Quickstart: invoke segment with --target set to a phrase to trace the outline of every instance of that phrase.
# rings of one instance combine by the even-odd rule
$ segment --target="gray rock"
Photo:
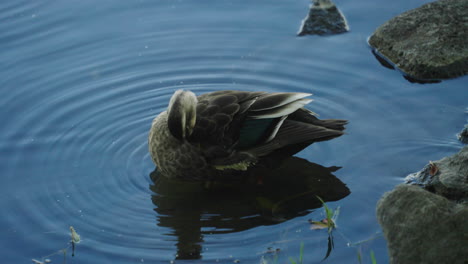
[[[432,193],[417,186],[407,185],[399,185],[392,191],[385,194],[377,205],[377,217],[388,243],[390,263],[407,264],[419,263],[432,264],[448,263],[453,264],[466,264],[468,259],[468,250],[466,250],[468,229],[468,208],[466,204],[458,204],[443,197]]]
[[[328,35],[342,33],[349,31],[349,27],[344,16],[336,6],[331,0],[313,0],[313,3],[310,7],[309,13],[307,17],[302,21],[301,27],[298,33],[299,36],[310,34],[311,35],[315,34],[320,35]]]
[[[412,78],[418,80],[446,79],[468,74],[468,0],[442,0],[427,4],[415,9],[406,12],[388,21],[379,27],[369,39],[369,44],[375,49],[375,53],[383,57]]]
[[[421,171],[411,174],[406,177],[406,183],[415,184],[422,186],[426,189],[450,199],[457,200],[463,200],[468,201],[468,146],[465,146],[461,151],[449,157],[446,157],[440,160],[432,162],[424,167]]]
[[[468,147],[467,145],[456,154],[428,164],[421,171],[408,175],[405,180],[411,185],[401,184],[392,191],[384,194],[377,206],[377,217],[388,243],[390,263],[406,264],[419,263],[435,264],[443,263],[468,264],[468,251],[466,245],[468,237]]]
[[[462,143],[467,144],[468,144],[468,124],[466,125],[465,125],[464,129],[458,134],[458,138]]]

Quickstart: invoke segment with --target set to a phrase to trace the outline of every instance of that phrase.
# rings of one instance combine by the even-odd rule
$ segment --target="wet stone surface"
[[[349,27],[346,20],[344,16],[334,3],[329,0],[314,0],[310,8],[308,16],[303,20],[301,27],[298,33],[298,36],[309,35],[327,35],[343,33],[349,31]]]
[[[409,175],[405,179],[407,183],[420,185],[426,189],[452,200],[466,200],[468,197],[468,146],[465,146],[461,151],[449,157],[446,157],[437,161],[431,162],[420,171]]]
[[[434,162],[430,162],[421,171],[408,175],[405,180],[407,184],[401,184],[391,191],[386,193],[380,200],[377,207],[377,217],[388,243],[390,263],[463,263],[468,257],[468,253],[462,245],[465,243],[468,227],[465,223],[468,218],[468,146],[465,146],[461,151],[453,155]]]
[[[460,141],[465,144],[468,144],[468,123],[464,128],[457,136]]]
[[[468,209],[466,204],[460,204],[430,192],[418,186],[401,184],[392,191],[385,194],[378,204],[377,209],[377,217],[388,243],[390,263],[408,264],[419,263],[455,263],[463,264],[468,257],[468,252],[465,247],[467,238],[463,236],[468,232],[466,221],[468,217]]]
[[[377,54],[390,61],[412,79],[421,80],[448,79],[468,74],[468,49],[466,48],[468,35],[468,0],[444,0],[430,3],[404,13],[393,18],[382,25],[373,33],[369,40],[369,44],[375,49]]]

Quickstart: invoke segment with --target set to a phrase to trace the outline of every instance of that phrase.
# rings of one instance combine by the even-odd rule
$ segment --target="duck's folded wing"
[[[298,144],[307,145],[313,142],[328,140],[337,137],[341,136],[344,132],[340,130],[331,129],[329,128],[312,124],[286,119],[283,123],[273,139],[260,145],[256,145],[246,151],[255,156],[266,156],[274,151]],[[336,121],[340,122],[343,120],[338,120]]]
[[[202,95],[198,97],[197,111],[197,121],[193,130],[190,140],[194,142],[204,142],[209,145],[230,145],[230,138],[225,136],[228,129],[240,121],[238,117],[245,115],[245,111],[252,105],[256,98],[264,92],[223,91],[219,91]]]
[[[253,118],[259,119],[268,118],[277,118],[288,115],[292,113],[301,108],[312,101],[312,99],[304,99],[312,94],[306,93],[271,93],[259,97],[251,106],[248,110],[248,117]]]
[[[262,94],[256,98],[244,115],[237,126],[233,126],[230,128],[236,132],[232,135],[238,135],[237,146],[238,149],[248,149],[256,146],[262,143],[267,142],[273,139],[284,121],[288,116],[313,100],[305,98],[303,98],[312,95],[307,93],[272,93],[268,94]]]

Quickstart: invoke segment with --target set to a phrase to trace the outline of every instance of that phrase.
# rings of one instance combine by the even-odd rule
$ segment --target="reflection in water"
[[[169,227],[174,231],[170,234],[177,238],[177,259],[201,259],[203,236],[207,234],[216,234],[236,232],[263,225],[273,225],[308,213],[308,210],[321,207],[321,203],[315,196],[321,197],[325,201],[335,201],[346,197],[350,192],[346,185],[332,174],[338,167],[325,167],[297,157],[291,157],[274,166],[265,164],[261,164],[249,170],[241,182],[227,184],[219,183],[211,183],[209,187],[204,183],[196,182],[183,182],[162,177],[157,169],[150,174],[153,184],[149,187],[155,194],[151,196],[158,216],[158,225],[162,227]]]

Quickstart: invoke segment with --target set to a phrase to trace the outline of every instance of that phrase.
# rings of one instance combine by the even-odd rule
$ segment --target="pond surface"
[[[312,92],[315,100],[307,107],[323,118],[337,118],[350,120],[345,136],[330,141],[314,144],[296,155],[325,167],[338,166],[343,168],[332,173],[352,192],[343,199],[326,203],[331,208],[341,207],[337,228],[334,233],[334,248],[325,263],[358,263],[357,251],[362,253],[363,263],[370,263],[370,251],[374,252],[379,264],[388,262],[386,245],[375,217],[375,206],[382,194],[401,182],[406,175],[418,170],[430,160],[437,160],[462,148],[455,135],[465,125],[468,94],[466,77],[434,84],[421,85],[408,82],[398,72],[382,67],[370,52],[366,39],[378,26],[394,16],[429,1],[336,1],[352,28],[349,33],[326,37],[295,35],[308,11],[308,1],[204,1],[173,0],[147,1],[3,1],[0,5],[0,196],[0,255],[3,263],[32,263],[69,246],[71,225],[81,236],[81,242],[76,245],[74,258],[69,247],[66,256],[67,263],[168,263],[173,260],[178,263],[259,263],[262,258],[268,260],[276,254],[280,263],[289,263],[288,257],[298,257],[301,243],[304,247],[304,263],[319,263],[327,252],[327,230],[311,230],[307,219],[324,219],[323,209],[312,210],[283,221],[272,222],[258,221],[235,221],[235,202],[218,198],[186,200],[193,203],[193,214],[188,212],[192,206],[162,203],[150,176],[154,169],[147,148],[147,136],[152,119],[167,107],[168,100],[176,89],[189,89],[197,93],[227,89],[246,90]],[[183,258],[183,241],[191,241],[191,255]],[[258,212],[242,211],[242,218],[258,219]],[[63,263],[63,252],[49,257],[54,263]],[[182,217],[171,217],[176,209],[182,210]],[[267,253],[270,247],[279,253]]]

